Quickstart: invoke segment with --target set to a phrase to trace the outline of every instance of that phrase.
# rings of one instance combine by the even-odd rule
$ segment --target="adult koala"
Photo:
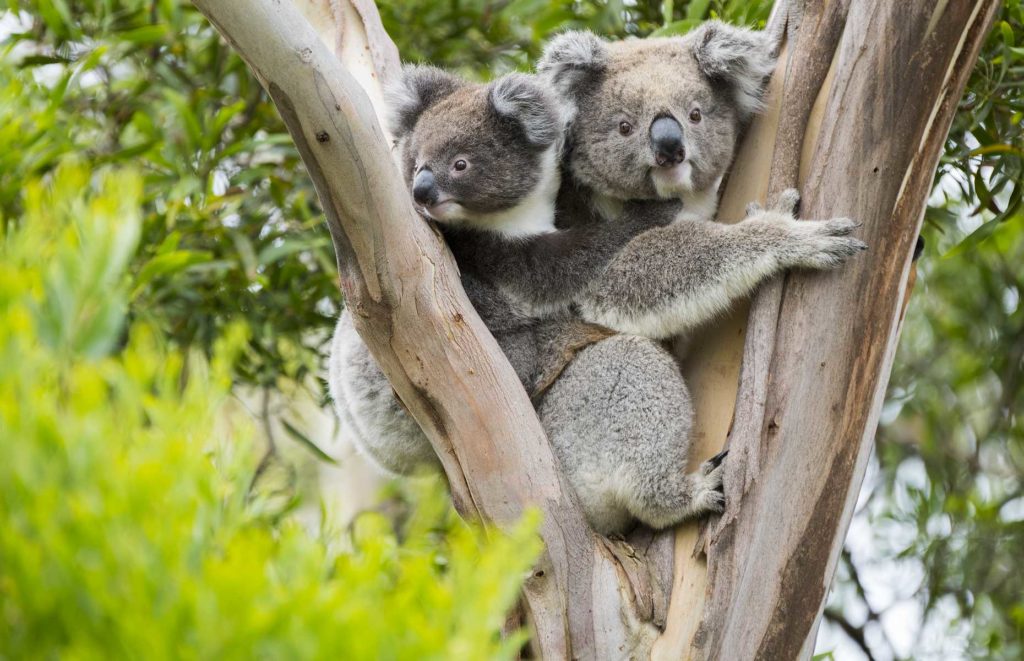
[[[683,210],[675,224],[635,237],[577,299],[583,318],[619,331],[660,339],[686,334],[725,311],[734,301],[750,294],[760,283],[789,268],[832,268],[867,246],[849,235],[858,224],[848,219],[798,222],[792,215],[800,196],[788,190],[770,211],[752,205],[745,221],[731,225],[714,223],[719,184],[731,162],[741,128],[760,106],[764,82],[775,66],[774,41],[766,34],[710,21],[686,36],[606,42],[587,32],[565,32],[548,44],[538,68],[557,90],[572,118],[568,127],[566,168],[572,178],[567,187],[607,218],[616,219],[626,200],[682,200]]]

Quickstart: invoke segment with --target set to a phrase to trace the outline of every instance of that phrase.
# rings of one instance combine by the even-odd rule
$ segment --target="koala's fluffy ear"
[[[569,31],[559,35],[548,43],[537,66],[538,72],[549,80],[559,95],[567,99],[575,99],[581,86],[588,80],[605,70],[608,60],[606,43],[592,33],[584,31]]]
[[[515,122],[521,126],[528,141],[537,147],[547,147],[554,143],[558,137],[561,126],[560,116],[553,96],[538,81],[525,74],[509,74],[491,84],[488,90],[488,99],[493,109],[499,116]]]
[[[760,110],[766,78],[771,75],[776,63],[776,42],[766,31],[757,31],[731,26],[719,21],[708,21],[686,38],[691,41],[692,51],[701,72],[713,81],[722,82],[731,86],[742,120],[746,121],[754,113]]]
[[[430,107],[448,96],[467,83],[461,79],[436,67],[417,65],[404,65],[399,76],[386,86],[385,99],[388,109],[388,122],[390,131],[397,139],[412,131],[420,115]]]

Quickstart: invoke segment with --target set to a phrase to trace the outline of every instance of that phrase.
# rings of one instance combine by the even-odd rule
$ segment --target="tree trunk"
[[[704,531],[685,525],[676,534],[675,576],[668,617],[655,543],[648,563],[643,550],[601,538],[590,531],[561,477],[535,413],[509,364],[465,298],[451,257],[436,233],[416,216],[380,125],[380,85],[397,67],[396,53],[371,2],[360,0],[193,0],[253,69],[277,105],[317,189],[335,245],[345,298],[361,335],[441,458],[457,508],[464,516],[509,526],[530,506],[541,509],[546,552],[523,591],[538,651],[547,659],[645,657],[655,635],[651,622],[667,625],[652,651],[659,658],[785,659],[808,655],[863,473],[894,352],[910,260],[941,146],[998,0],[779,0],[771,26],[786,35],[786,49],[773,84],[769,112],[751,127],[723,199],[721,217],[738,219],[746,202],[801,182],[807,217],[849,216],[861,220],[870,251],[833,274],[793,274],[762,289],[752,306],[710,332],[686,368],[699,413],[695,456],[708,456],[725,442],[735,406],[727,476],[728,511]]]
[[[696,526],[683,527],[677,535],[675,586],[666,633],[655,646],[655,658],[754,659],[806,658],[811,655],[824,603],[862,481],[895,352],[913,251],[941,151],[962,92],[999,5],[999,0],[791,0],[777,4],[769,28],[785,32],[785,49],[773,80],[768,112],[749,132],[726,191],[720,217],[737,220],[747,200],[797,185],[803,193],[802,213],[811,218],[849,216],[865,223],[858,235],[870,245],[869,252],[829,274],[793,273],[762,288],[750,307],[715,328],[689,354],[699,357],[687,368],[692,390],[698,393],[701,457],[720,449],[728,434],[727,511],[698,535]],[[733,360],[743,346],[742,370]]]

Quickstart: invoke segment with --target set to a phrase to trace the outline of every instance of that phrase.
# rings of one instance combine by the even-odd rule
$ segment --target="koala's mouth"
[[[464,209],[458,201],[449,196],[440,196],[433,204],[427,205],[420,205],[419,208],[422,213],[432,219],[438,221],[449,221],[459,219],[462,217]]]
[[[657,193],[661,198],[668,198],[677,197],[682,194],[691,192],[694,186],[693,177],[694,173],[692,164],[688,160],[684,161],[669,167],[656,166],[651,168],[651,178]]]

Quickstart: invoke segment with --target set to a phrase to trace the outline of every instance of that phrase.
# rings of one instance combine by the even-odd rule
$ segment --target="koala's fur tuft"
[[[546,48],[537,66],[538,73],[549,78],[555,90],[568,99],[570,90],[579,87],[604,70],[608,61],[608,53],[604,42],[593,34],[585,31],[570,31],[561,34],[553,39]]]
[[[546,147],[560,141],[562,130],[559,113],[553,112],[558,106],[557,101],[546,88],[538,86],[535,80],[524,74],[511,74],[496,81],[489,89],[489,99],[495,111],[500,115],[520,125],[527,139],[530,143],[539,147]]]
[[[775,40],[766,32],[734,27],[718,21],[711,21],[704,24],[693,33],[692,50],[700,71],[711,80],[726,84],[731,90],[741,121],[746,121],[762,108],[762,96],[765,80],[771,75],[776,63]]]
[[[392,135],[402,135],[412,131],[420,115],[428,108],[466,84],[464,80],[435,67],[416,65],[406,65],[397,80],[384,88],[385,102],[389,110],[387,121]]]

